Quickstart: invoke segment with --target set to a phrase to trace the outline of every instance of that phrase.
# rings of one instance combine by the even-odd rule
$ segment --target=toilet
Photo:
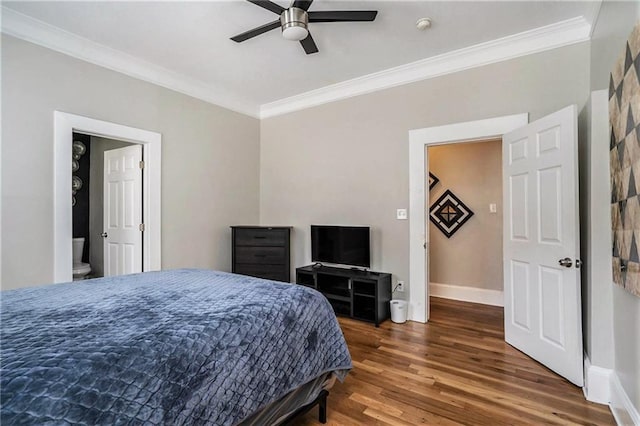
[[[72,242],[73,246],[72,251],[73,249],[73,280],[81,280],[85,278],[91,271],[91,267],[89,263],[83,263],[82,261],[84,246],[85,238],[73,238]]]

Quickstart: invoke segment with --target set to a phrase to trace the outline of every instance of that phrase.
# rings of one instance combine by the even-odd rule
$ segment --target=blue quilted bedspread
[[[0,420],[3,425],[52,423],[95,424],[197,424],[234,425],[294,389],[328,371],[337,371],[341,380],[351,366],[351,359],[341,331],[329,303],[321,294],[305,287],[219,272],[199,270],[174,270],[100,279],[1,292],[1,368],[0,373],[1,413]]]

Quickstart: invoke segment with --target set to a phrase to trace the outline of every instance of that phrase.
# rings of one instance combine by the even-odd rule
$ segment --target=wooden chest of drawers
[[[285,282],[290,282],[290,239],[291,227],[232,226],[232,272],[245,275]]]

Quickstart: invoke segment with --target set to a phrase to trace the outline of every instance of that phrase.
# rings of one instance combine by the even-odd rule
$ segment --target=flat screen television
[[[361,226],[335,226],[311,225],[312,261],[365,267],[370,267],[370,228]]]

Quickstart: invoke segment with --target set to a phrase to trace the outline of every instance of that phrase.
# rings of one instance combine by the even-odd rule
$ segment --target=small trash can
[[[403,300],[390,300],[391,314],[391,320],[395,323],[405,323],[407,319],[407,309],[408,303]]]

